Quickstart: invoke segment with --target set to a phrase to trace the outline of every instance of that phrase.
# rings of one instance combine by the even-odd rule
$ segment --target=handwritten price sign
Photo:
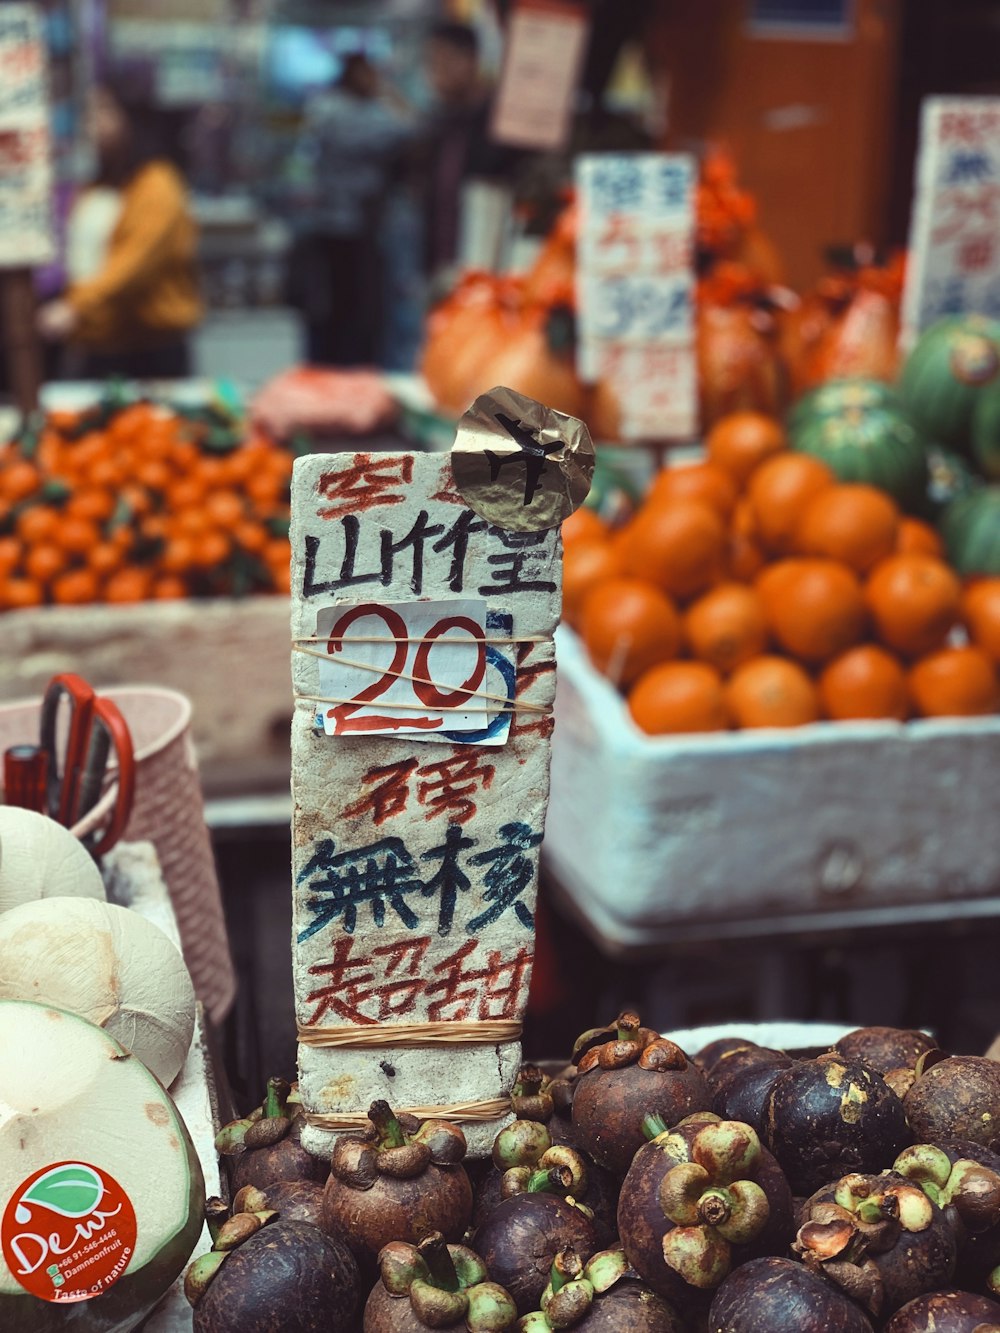
[[[615,389],[621,408],[624,439],[690,438],[696,431],[696,385],[694,352],[693,195],[693,160],[682,154],[594,154],[578,158],[577,180],[581,204],[581,226],[578,253],[580,319],[579,372],[586,381],[606,380]]]
[[[9,2],[0,6],[0,266],[18,267],[48,262],[53,256],[50,205],[52,183],[50,137],[46,99],[46,69],[41,24],[35,5]]]
[[[923,104],[917,176],[903,307],[904,342],[909,344],[930,324],[947,315],[975,312],[1000,317],[1000,98],[927,98]]]
[[[326,700],[316,717],[328,735],[405,735],[409,738],[496,745],[504,744],[510,725],[510,711],[504,712],[505,701],[513,704],[515,679],[511,645],[503,653],[490,640],[510,636],[510,617],[487,611],[485,602],[473,598],[401,603],[363,602],[324,608],[317,613],[316,631],[317,647],[324,655],[319,664],[320,691]]]

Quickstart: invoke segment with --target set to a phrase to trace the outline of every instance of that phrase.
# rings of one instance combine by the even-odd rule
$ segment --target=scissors
[[[43,698],[40,723],[40,745],[48,757],[47,814],[69,828],[91,811],[101,798],[113,751],[116,764],[117,790],[110,820],[103,830],[83,839],[94,856],[106,854],[122,836],[131,814],[135,790],[135,755],[130,731],[119,709],[110,699],[99,697],[88,683],[75,673],[62,673],[51,678]],[[57,736],[60,705],[66,698],[70,717],[61,754]]]

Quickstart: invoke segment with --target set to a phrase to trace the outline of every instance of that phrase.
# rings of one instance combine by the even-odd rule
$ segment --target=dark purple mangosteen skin
[[[723,1119],[739,1121],[751,1125],[763,1140],[766,1136],[767,1106],[771,1091],[781,1072],[792,1065],[791,1059],[784,1058],[781,1063],[762,1063],[756,1064],[726,1079],[723,1085],[713,1096],[712,1110]]]
[[[692,1057],[693,1061],[706,1075],[710,1075],[721,1057],[730,1052],[738,1049],[757,1048],[756,1043],[737,1037],[723,1037],[709,1043],[703,1047]]]
[[[954,1230],[944,1212],[935,1206],[934,1221],[922,1232],[902,1233],[892,1249],[879,1253],[871,1253],[870,1257],[878,1267],[883,1283],[884,1299],[881,1313],[883,1318],[924,1292],[948,1285],[954,1275],[958,1247]],[[868,1177],[871,1189],[888,1184],[913,1184],[894,1172],[888,1171]],[[835,1183],[818,1190],[807,1203],[807,1215],[811,1205],[835,1202]]]
[[[746,1046],[734,1050],[723,1055],[706,1076],[713,1095],[726,1090],[733,1082],[738,1081],[750,1070],[760,1067],[789,1067],[793,1062],[792,1058],[782,1052],[768,1048],[756,1046]]]
[[[269,1186],[264,1191],[267,1209],[276,1211],[284,1221],[302,1221],[321,1228],[322,1204],[324,1191],[323,1186],[314,1181],[281,1181]]]
[[[659,1296],[643,1284],[627,1278],[620,1281],[608,1291],[596,1297],[587,1315],[572,1327],[575,1333],[684,1333],[684,1326],[676,1312]]]
[[[904,1108],[917,1142],[935,1142],[943,1137],[967,1139],[1000,1150],[1000,1064],[984,1057],[968,1056],[953,1056],[932,1065],[912,1084],[904,1099]]]
[[[619,1237],[631,1265],[656,1292],[683,1309],[707,1305],[712,1295],[690,1286],[663,1260],[662,1237],[673,1226],[658,1203],[661,1181],[675,1163],[653,1143],[647,1143],[636,1155],[623,1185],[618,1212]],[[750,1245],[732,1245],[733,1267],[760,1256],[785,1253],[793,1237],[793,1205],[791,1193],[784,1175],[774,1157],[762,1146],[762,1159],[754,1177],[767,1196],[770,1206],[769,1220],[761,1233]],[[693,1139],[700,1125],[674,1129],[689,1139]]]
[[[588,1158],[586,1163],[588,1180],[587,1189],[579,1196],[574,1196],[575,1200],[590,1208],[594,1214],[593,1223],[599,1249],[611,1248],[617,1240],[617,1212],[620,1190],[620,1184],[612,1173],[599,1166]],[[481,1178],[475,1193],[475,1201],[472,1224],[477,1229],[502,1200],[501,1191],[502,1172],[490,1163],[490,1169]]]
[[[901,1068],[914,1068],[919,1057],[926,1052],[935,1048],[936,1043],[923,1031],[880,1026],[871,1026],[857,1029],[847,1034],[836,1043],[834,1049],[847,1060],[861,1062],[882,1075]]]
[[[785,1258],[769,1257],[754,1260],[731,1272],[718,1289],[712,1302],[708,1323],[709,1333],[873,1333],[873,1326],[861,1309],[852,1301],[802,1265]]]
[[[986,1297],[955,1289],[923,1294],[901,1308],[885,1326],[884,1333],[984,1333],[991,1328],[1000,1329],[1000,1305]]]
[[[767,1143],[781,1165],[795,1194],[811,1194],[823,1185],[852,1172],[868,1173],[888,1167],[911,1140],[902,1103],[878,1074],[863,1065],[843,1060],[836,1056],[827,1056],[797,1062],[780,1074],[773,1087],[768,1102],[765,1129]]]
[[[249,1238],[229,1255],[193,1311],[194,1333],[355,1333],[361,1300],[360,1278],[356,1263],[346,1246],[304,1222],[276,1220]]]
[[[323,1185],[329,1174],[329,1161],[314,1156],[303,1148],[300,1143],[301,1117],[295,1117],[286,1136],[278,1142],[267,1147],[250,1149],[231,1159],[231,1187],[233,1195],[249,1184],[262,1190],[281,1181],[310,1180]]]
[[[541,1295],[547,1285],[555,1256],[559,1250],[571,1245],[584,1262],[598,1250],[594,1226],[586,1216],[557,1195],[549,1193],[524,1193],[501,1202],[475,1232],[474,1247],[487,1267],[490,1279],[507,1289],[522,1316],[538,1308]]]
[[[596,1162],[622,1178],[628,1170],[635,1154],[646,1141],[641,1127],[648,1114],[659,1114],[667,1125],[674,1125],[692,1113],[710,1109],[711,1089],[698,1067],[688,1060],[684,1069],[656,1071],[643,1069],[636,1063],[617,1069],[593,1068],[578,1078],[573,1104],[573,1124],[580,1144]]]
[[[957,1278],[963,1285],[976,1290],[983,1289],[987,1275],[1000,1263],[1000,1225],[969,1235],[953,1208],[948,1208],[945,1215],[954,1223],[959,1242]],[[1000,1175],[1000,1153],[967,1140],[948,1140],[935,1145],[945,1152],[953,1163],[964,1159],[974,1161]]]

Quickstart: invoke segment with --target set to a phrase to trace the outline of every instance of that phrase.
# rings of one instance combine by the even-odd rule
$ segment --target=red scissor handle
[[[101,729],[105,730],[117,761],[117,794],[109,823],[96,837],[90,848],[94,856],[100,857],[110,850],[122,836],[128,824],[134,803],[136,770],[133,742],[128,726],[117,705],[107,698],[98,698],[94,706],[93,735],[96,741]],[[106,750],[100,763],[100,773],[104,770],[108,756]]]
[[[53,677],[47,686],[42,704],[40,724],[40,741],[49,758],[49,814],[68,828],[75,822],[81,778],[87,761],[96,695],[91,686],[81,677],[73,673],[63,673]],[[64,695],[69,699],[69,724],[63,760],[60,764],[57,742],[59,706]]]

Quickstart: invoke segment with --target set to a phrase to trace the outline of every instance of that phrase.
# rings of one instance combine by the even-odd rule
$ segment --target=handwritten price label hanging
[[[490,640],[510,636],[510,618],[487,612],[486,603],[472,598],[402,603],[363,602],[324,608],[317,613],[316,630],[320,691],[325,700],[316,718],[328,735],[406,735],[412,739],[466,740],[479,744],[503,744],[511,721],[504,702],[513,702],[515,679],[511,646],[501,653]]]

